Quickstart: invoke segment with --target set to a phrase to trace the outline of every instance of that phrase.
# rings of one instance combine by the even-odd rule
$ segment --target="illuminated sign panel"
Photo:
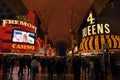
[[[88,24],[89,22],[89,26],[85,27],[82,31],[82,37],[84,37],[92,35],[105,34],[109,34],[110,32],[110,25],[108,23],[102,24],[103,23],[97,24],[95,24],[95,18],[93,16],[92,12],[90,12],[88,17],[87,20]]]
[[[96,17],[95,19],[93,16],[92,11],[90,11],[88,18],[87,16],[87,21],[89,24],[87,27],[83,28],[82,33],[82,41],[80,45],[80,50],[84,52],[102,52],[102,46],[107,43],[109,47],[109,50],[113,51],[115,50],[119,50],[120,52],[120,35],[110,35],[110,25],[108,23],[104,23],[103,25],[103,23],[99,23],[95,24]]]
[[[26,43],[30,44],[34,44],[35,42],[35,33],[28,32],[19,30],[13,30],[13,35],[12,42]]]
[[[34,45],[30,45],[22,44],[17,44],[13,43],[12,45],[12,49],[17,50],[25,49],[28,50],[32,50],[32,52],[35,48]]]
[[[106,43],[108,43],[109,47],[109,49],[120,49],[120,35],[94,35],[96,36],[91,36],[85,37],[83,38],[81,43],[80,46],[80,50],[85,51],[94,52],[92,51],[98,52],[102,51],[101,46]]]
[[[19,53],[22,52],[35,52],[36,43],[35,45],[36,33],[35,35],[37,28],[38,27],[34,26],[35,22],[35,14],[31,12],[29,12],[26,17],[25,15],[22,16],[17,16],[17,20],[3,19],[2,22],[2,26],[0,26],[0,31],[2,34],[2,36],[0,36],[0,44],[1,42],[0,48],[0,52],[6,52],[3,50],[7,50],[6,53],[7,51],[11,52],[15,52],[14,51]]]
[[[86,27],[82,30],[83,37],[89,36],[92,35],[102,34],[106,34],[110,33],[110,31],[109,26],[110,28],[109,24],[105,23],[106,24],[96,24]]]
[[[3,26],[10,25],[18,25],[27,27],[31,28],[36,32],[37,27],[27,22],[18,20],[3,20],[2,26],[3,24]]]

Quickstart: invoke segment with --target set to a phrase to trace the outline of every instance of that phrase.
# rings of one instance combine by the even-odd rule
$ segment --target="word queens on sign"
[[[94,24],[90,26],[85,27],[82,31],[83,37],[89,36],[92,35],[102,34],[106,34],[110,33],[109,24],[105,23],[106,24]]]
[[[105,34],[109,34],[110,32],[110,27],[108,23],[106,23],[102,24],[104,23],[97,24],[99,23],[95,23],[96,18],[94,17],[93,16],[91,9],[87,18],[87,22],[90,24],[82,30],[82,37],[84,37],[92,35]]]

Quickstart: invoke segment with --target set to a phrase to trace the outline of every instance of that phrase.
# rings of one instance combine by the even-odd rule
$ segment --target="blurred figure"
[[[100,56],[100,80],[105,80],[105,70],[106,72],[105,67],[105,60],[103,56]]]
[[[23,76],[23,68],[24,68],[26,63],[24,57],[21,57],[19,61],[19,67],[18,76]]]
[[[51,58],[47,60],[47,64],[48,76],[48,80],[53,80],[53,76],[54,68],[54,64],[55,62],[53,58]]]
[[[2,62],[2,57],[0,55],[0,70],[1,68],[2,64],[3,60]]]
[[[73,70],[74,80],[80,80],[80,70],[81,62],[79,58],[78,57],[74,57],[72,63]]]
[[[98,57],[99,56],[97,56],[94,61],[94,70],[95,76],[95,80],[99,80],[100,78],[100,74],[99,76],[100,72],[100,67],[101,69],[100,61]]]
[[[44,58],[42,58],[40,62],[41,66],[41,73],[44,74],[45,74],[45,70],[47,65],[46,64],[46,59]]]
[[[64,73],[64,67],[65,67],[62,61],[62,59],[58,59],[56,62],[55,69],[57,75],[57,79],[60,80],[65,80]]]
[[[37,69],[38,65],[37,61],[35,57],[33,57],[31,63],[31,80],[35,80],[35,77],[37,73]]]
[[[12,75],[14,67],[15,64],[15,60],[13,55],[10,59],[10,72]]]
[[[28,76],[31,72],[31,57],[28,57],[26,61],[27,66],[28,70]]]
[[[85,80],[86,80],[86,75],[87,69],[89,65],[89,60],[88,59],[84,57],[82,60],[82,79]]]
[[[8,65],[8,60],[7,56],[4,56],[3,63],[3,72],[6,73],[7,73]]]
[[[95,80],[94,69],[94,60],[91,58],[89,62],[89,80]]]
[[[61,60],[63,67],[63,74],[62,72],[63,76],[63,80],[65,80],[66,79],[65,74],[67,73],[67,69],[66,58],[64,57],[62,57]]]

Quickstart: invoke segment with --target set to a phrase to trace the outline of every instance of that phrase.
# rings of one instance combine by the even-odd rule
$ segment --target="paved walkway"
[[[24,75],[22,77],[18,77],[18,72],[19,68],[18,67],[14,67],[13,74],[8,73],[10,72],[6,73],[3,73],[1,69],[0,72],[0,80],[30,80],[30,76],[27,75],[27,69],[24,70]],[[48,80],[47,77],[49,76],[46,74],[41,74],[40,71],[38,75],[37,73],[36,80]],[[120,78],[117,78],[117,77],[113,79],[112,74],[108,74],[108,79],[106,80],[120,80]],[[73,80],[73,75],[71,74],[66,74],[66,80]],[[57,78],[56,74],[54,74],[53,79],[53,80],[57,80]],[[88,78],[88,76],[87,74],[86,80],[90,80]],[[82,74],[81,76],[81,80],[82,80]]]
[[[28,76],[27,71],[27,69],[24,70],[24,75],[22,77],[18,77],[18,72],[19,68],[18,67],[14,67],[13,73],[11,75],[10,72],[4,73],[3,72],[0,68],[0,80],[30,80],[30,76]],[[46,74],[41,74],[40,71],[38,75],[37,73],[36,80],[48,80],[47,77],[49,76]],[[73,75],[71,74],[66,74],[66,80],[73,80]],[[53,80],[57,80],[57,76],[55,73],[53,76]]]

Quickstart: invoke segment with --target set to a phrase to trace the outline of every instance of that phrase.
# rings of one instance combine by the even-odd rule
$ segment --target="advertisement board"
[[[35,33],[28,32],[20,30],[13,30],[13,33],[12,42],[24,43],[31,44],[35,44]]]

